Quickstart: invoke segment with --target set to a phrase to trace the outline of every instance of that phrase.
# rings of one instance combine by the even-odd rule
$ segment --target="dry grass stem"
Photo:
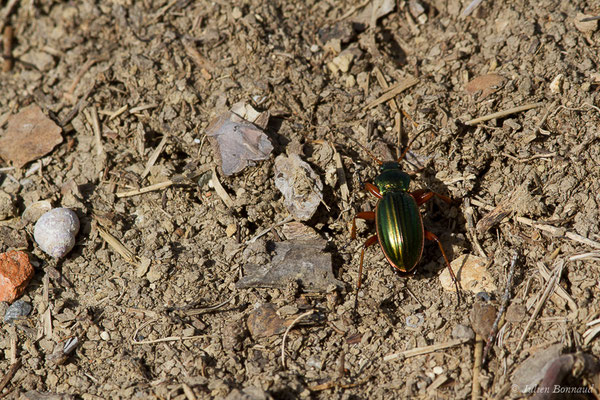
[[[537,317],[542,308],[549,296],[555,289],[560,279],[564,264],[564,260],[559,260],[557,265],[552,272],[552,277],[548,283],[542,295],[539,299],[533,312],[523,332],[514,353],[517,353],[521,350],[523,342],[529,331],[534,321]]]
[[[529,110],[535,108],[540,107],[545,103],[541,102],[536,103],[532,103],[521,106],[509,108],[509,109],[494,113],[490,114],[467,121],[463,124],[471,126],[479,123],[488,121],[494,119],[500,118],[517,113]]]
[[[285,346],[287,335],[294,325],[302,319],[313,314],[315,310],[311,310],[307,312],[300,315],[294,320],[292,322],[287,328],[283,336],[281,348],[281,359],[282,367],[285,368]]]
[[[415,348],[413,349],[401,352],[389,354],[384,357],[384,361],[392,361],[398,359],[407,358],[427,354],[444,349],[453,347],[464,344],[470,341],[470,339],[456,339],[444,343],[428,346]]]

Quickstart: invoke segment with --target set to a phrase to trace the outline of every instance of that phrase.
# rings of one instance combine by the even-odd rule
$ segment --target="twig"
[[[343,164],[339,152],[338,153],[333,144],[334,143],[330,143],[330,145],[333,150],[333,158],[335,162],[336,166],[336,171],[338,178],[341,193],[343,202],[347,205],[350,197],[350,193],[348,188],[347,181],[345,173]]]
[[[388,91],[390,87],[386,80],[381,71],[378,67],[374,67],[373,71],[379,84],[386,92]],[[389,105],[390,103],[392,109],[398,113],[402,112],[401,111],[399,106],[395,98],[391,98],[390,100],[389,98]]]
[[[506,110],[490,114],[467,121],[465,124],[471,126],[483,122],[498,118],[501,118],[512,114],[529,110],[535,108],[540,107],[545,103],[541,102],[536,103],[532,103],[521,106],[510,108]]]
[[[285,368],[285,345],[287,336],[292,327],[299,321],[303,318],[304,318],[313,314],[315,310],[311,310],[307,312],[300,315],[294,320],[292,322],[287,328],[285,332],[282,340],[281,353],[281,359],[282,367]]]
[[[374,107],[380,104],[384,103],[393,98],[402,92],[415,85],[419,83],[419,79],[410,77],[404,80],[393,86],[385,93],[377,99],[367,105],[362,109],[366,110]]]
[[[142,180],[144,178],[149,174],[150,170],[157,160],[164,148],[169,138],[169,135],[165,134],[162,139],[160,143],[158,145],[153,151],[150,157],[149,158],[144,171],[142,172],[141,176]]]
[[[294,218],[291,216],[287,216],[284,220],[274,224],[269,227],[258,233],[252,238],[246,241],[245,244],[249,244],[253,243],[259,238],[263,236],[276,227],[284,224],[291,221]]]
[[[225,190],[221,184],[218,178],[218,176],[215,168],[213,166],[212,173],[213,171],[212,178],[212,183],[216,193],[222,200],[228,208],[233,208],[234,204],[233,200]]]
[[[467,231],[470,235],[473,242],[474,246],[477,251],[482,257],[486,259],[488,258],[481,246],[478,239],[477,234],[475,227],[473,208],[471,205],[471,201],[469,198],[465,198],[463,204],[465,212]]]
[[[199,52],[194,42],[188,39],[182,39],[182,43],[187,54],[192,60],[201,70],[203,69],[209,73],[213,71],[214,67],[210,61]]]
[[[553,226],[548,225],[539,223],[531,219],[517,216],[513,217],[517,222],[533,227],[552,234],[557,237],[566,237],[576,242],[582,243],[597,249],[600,249],[600,243],[587,238],[575,233],[567,231],[563,228],[557,228]],[[492,210],[495,208],[484,203],[474,199],[472,199],[472,204],[487,210]]]
[[[95,82],[78,101],[76,104],[59,123],[59,126],[64,127],[73,120],[80,110],[84,109],[87,105],[87,100],[95,88]]]
[[[184,314],[188,316],[192,316],[204,314],[218,309],[223,307],[231,302],[235,297],[233,294],[230,298],[222,302],[212,306],[197,309],[183,310],[173,310],[176,311],[180,311]]]
[[[584,332],[582,336],[584,339],[584,346],[587,346],[591,341],[596,336],[600,333],[600,319],[596,319],[587,323],[586,326],[590,327],[596,325],[598,325],[596,327],[592,328],[589,329]]]
[[[478,7],[483,1],[484,0],[473,0],[465,9],[461,14],[462,19],[463,18],[466,17],[471,14],[474,9]]]
[[[98,225],[96,227],[101,237],[120,255],[129,263],[138,266],[137,258],[133,252],[127,248],[115,237],[111,234],[105,229]]]
[[[577,312],[578,308],[577,304],[564,288],[559,285],[558,284],[555,294],[564,299],[567,303],[572,312]],[[544,279],[544,280],[548,281],[551,277],[551,273],[544,264],[540,262],[538,265],[538,270]]]
[[[20,358],[10,365],[9,369],[0,382],[0,393],[9,384],[11,380],[22,365],[22,362]]]
[[[547,109],[545,113],[536,126],[532,133],[524,139],[526,145],[527,144],[536,139],[538,133],[540,132],[542,127],[545,123],[549,116],[551,112],[556,106],[558,102],[556,99]]]
[[[564,266],[564,261],[560,260],[557,265],[552,272],[553,275],[551,280],[548,282],[547,286],[539,300],[523,332],[514,353],[518,353],[521,349],[524,340],[535,319],[541,310],[547,299],[558,283]]]
[[[3,37],[3,54],[4,62],[2,68],[2,72],[7,73],[12,69],[14,61],[12,53],[13,45],[13,31],[12,26],[8,25],[4,28]]]
[[[476,339],[474,354],[474,360],[472,373],[473,373],[472,389],[472,393],[471,398],[474,400],[480,399],[481,390],[481,386],[479,382],[479,376],[481,371],[482,365],[483,342],[482,337],[478,334],[476,334]]]
[[[9,17],[12,13],[14,10],[19,1],[20,0],[9,0],[3,11],[2,15],[0,17],[0,32],[3,32],[5,27],[8,22]]]
[[[171,179],[166,181],[147,186],[142,188],[129,191],[125,192],[117,192],[116,195],[118,198],[129,197],[146,193],[166,188],[171,186],[175,183]]]
[[[401,352],[389,354],[384,357],[384,361],[390,361],[395,360],[399,358],[407,358],[426,354],[434,352],[440,350],[464,344],[470,341],[470,339],[464,338],[462,339],[457,339],[453,340],[443,343],[429,346],[419,347],[409,350]]]
[[[134,114],[139,113],[148,109],[150,109],[158,107],[158,104],[146,104],[148,105],[143,105],[135,107],[129,110],[129,114]]]
[[[490,350],[493,342],[498,331],[499,324],[502,317],[507,307],[511,297],[511,290],[515,269],[516,264],[518,257],[518,252],[514,251],[512,258],[506,285],[505,291],[502,299],[502,303],[495,320],[493,324],[489,335],[487,341],[483,355],[482,364],[485,365]]]
[[[83,110],[89,123],[91,124],[96,144],[96,152],[98,156],[101,156],[104,152],[101,136],[101,132],[99,120],[97,110],[95,106],[91,106],[88,114]]]
[[[135,331],[130,342],[135,345],[152,344],[167,342],[197,339],[209,337],[210,335],[204,334],[206,335],[186,336],[172,336],[151,340],[140,341],[136,340],[136,338],[140,330],[144,328],[150,324],[157,321],[153,319],[139,326]]]
[[[74,79],[71,85],[67,91],[64,95],[67,99],[72,99],[75,90],[80,81],[83,76],[95,63],[104,61],[108,60],[108,56],[102,56],[100,57],[94,58],[87,61],[82,67]]]

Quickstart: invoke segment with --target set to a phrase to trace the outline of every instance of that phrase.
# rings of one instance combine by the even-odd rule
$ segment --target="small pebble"
[[[439,375],[443,373],[444,372],[444,368],[440,366],[437,366],[433,368],[433,370],[434,374]]]
[[[453,329],[451,334],[453,338],[460,339],[467,339],[471,340],[475,337],[475,333],[474,332],[471,328],[467,326],[462,324],[457,324]]]
[[[22,317],[25,317],[29,315],[33,308],[31,304],[23,300],[18,300],[8,307],[4,316],[4,322],[7,323],[12,324],[14,320],[18,319]]]
[[[34,238],[42,250],[46,253],[55,258],[61,258],[71,251],[75,244],[75,238],[80,226],[79,220],[76,214],[71,210],[67,208],[55,208],[42,215],[37,222],[34,228]]]
[[[102,331],[100,334],[101,339],[105,341],[109,341],[111,337],[110,338],[110,334],[106,331]]]
[[[518,323],[524,320],[527,314],[527,310],[525,306],[521,304],[513,303],[508,308],[506,314],[506,321],[513,323]]]

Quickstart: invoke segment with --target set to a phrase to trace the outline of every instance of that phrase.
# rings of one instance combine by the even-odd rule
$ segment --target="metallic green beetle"
[[[378,241],[386,258],[391,265],[402,273],[407,274],[413,270],[421,258],[425,239],[435,241],[438,245],[445,261],[447,267],[455,284],[460,302],[460,294],[458,284],[447,257],[439,240],[434,234],[424,229],[419,207],[435,196],[447,203],[452,203],[452,199],[434,192],[420,189],[409,193],[410,176],[402,170],[399,161],[406,155],[407,148],[397,162],[382,162],[369,153],[381,166],[380,175],[375,178],[375,185],[366,182],[365,189],[379,199],[375,211],[358,213],[354,219],[352,230],[352,238],[356,238],[356,218],[375,221],[377,234],[367,239],[362,248],[357,289],[357,295],[362,281],[362,273],[365,249]]]

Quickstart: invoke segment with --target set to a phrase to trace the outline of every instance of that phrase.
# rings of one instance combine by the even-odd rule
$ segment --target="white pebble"
[[[38,220],[34,228],[34,238],[42,250],[46,253],[55,258],[61,258],[73,249],[75,242],[75,237],[80,227],[79,219],[73,211],[67,208],[55,208],[42,215]]]
[[[100,334],[101,339],[105,341],[109,341],[110,339],[110,334],[106,331],[102,331]]]

